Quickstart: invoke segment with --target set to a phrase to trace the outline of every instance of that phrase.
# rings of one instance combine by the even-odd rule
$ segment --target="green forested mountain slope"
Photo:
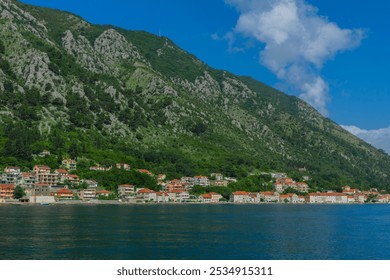
[[[345,185],[390,187],[387,176],[390,170],[390,157],[348,133],[332,121],[323,117],[310,106],[298,98],[286,95],[248,77],[239,77],[227,72],[213,69],[180,48],[167,38],[140,31],[129,31],[110,26],[95,26],[70,13],[35,7],[9,0],[0,0],[0,135],[1,165],[16,164],[27,167],[34,163],[32,155],[47,149],[57,156],[45,160],[54,167],[61,158],[70,156],[88,159],[87,164],[97,163],[108,164],[120,161],[131,162],[133,166],[144,167],[173,176],[203,174],[215,171],[238,177],[254,172],[274,170],[296,173],[298,168],[305,167],[313,180],[311,184],[324,187]]]

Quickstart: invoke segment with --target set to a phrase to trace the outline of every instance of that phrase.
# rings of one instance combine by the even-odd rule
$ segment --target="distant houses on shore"
[[[159,187],[157,191],[141,186],[136,186],[130,183],[119,185],[114,193],[107,190],[92,179],[80,179],[78,175],[74,174],[77,169],[77,161],[72,159],[63,159],[61,168],[53,170],[48,165],[35,165],[31,171],[22,173],[20,168],[15,166],[7,166],[0,175],[0,203],[14,202],[18,201],[26,203],[55,203],[59,201],[70,200],[88,201],[100,199],[105,200],[111,199],[123,203],[225,203],[248,204],[275,203],[298,204],[345,204],[370,202],[389,203],[390,195],[374,189],[363,191],[346,186],[342,188],[342,192],[329,191],[325,192],[310,192],[310,187],[306,181],[312,179],[306,175],[303,182],[296,182],[284,173],[263,173],[271,176],[273,184],[273,191],[261,192],[233,191],[228,198],[216,192],[208,192],[196,195],[192,191],[195,186],[202,187],[227,187],[231,184],[237,182],[236,178],[226,177],[220,173],[211,173],[210,177],[202,175],[190,177],[183,177],[179,179],[168,180],[165,174],[156,175],[146,169],[132,169],[129,163],[117,163],[114,168],[127,171],[134,170],[138,172],[155,178]],[[92,171],[105,172],[112,170],[112,166],[106,167],[98,165],[88,168]],[[23,189],[24,196],[14,200],[16,187]],[[51,152],[44,151],[38,156],[44,156]],[[82,183],[82,188],[77,187]]]

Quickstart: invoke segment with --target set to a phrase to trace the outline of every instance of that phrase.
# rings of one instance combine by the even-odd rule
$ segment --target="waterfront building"
[[[138,190],[137,193],[142,200],[147,201],[156,201],[157,199],[157,195],[154,191],[147,188],[145,188]]]
[[[119,196],[125,198],[134,195],[136,192],[135,186],[133,185],[128,184],[118,185],[118,194]]]
[[[80,199],[85,200],[89,200],[96,199],[97,193],[96,189],[85,189],[78,191],[78,193],[77,194]]]
[[[249,195],[250,193],[243,191],[235,191],[237,192],[233,192],[230,197],[230,201],[234,203],[251,203],[251,199]]]
[[[4,200],[8,199],[12,199],[14,194],[15,186],[14,184],[0,184],[0,200],[4,202]]]
[[[66,188],[64,188],[62,189],[57,191],[56,196],[59,199],[63,199],[70,200],[74,198],[74,193],[70,190]]]
[[[279,202],[279,193],[277,192],[262,192],[261,191],[260,196],[261,201],[269,203],[272,203]]]

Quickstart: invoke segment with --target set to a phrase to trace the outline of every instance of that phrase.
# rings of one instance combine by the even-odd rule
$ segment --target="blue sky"
[[[390,152],[390,70],[390,18],[388,14],[390,2],[381,0],[362,1],[342,0],[201,0],[193,1],[171,0],[144,0],[140,1],[106,0],[23,0],[22,2],[69,11],[79,15],[92,23],[110,24],[133,30],[143,30],[168,37],[185,50],[195,55],[214,68],[224,69],[239,75],[248,75],[290,94],[299,96],[309,102],[325,115],[367,141]]]

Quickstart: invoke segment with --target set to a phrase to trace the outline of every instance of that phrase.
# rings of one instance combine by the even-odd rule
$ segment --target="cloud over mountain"
[[[382,149],[388,153],[389,155],[390,153],[390,127],[374,130],[367,130],[354,126],[341,126],[345,129],[351,133],[377,148]]]
[[[283,81],[299,93],[301,98],[307,101],[323,114],[327,116],[327,105],[330,99],[328,83],[321,76],[321,69],[325,62],[333,58],[337,53],[358,47],[364,37],[364,31],[360,29],[342,29],[337,24],[318,14],[318,9],[302,0],[269,0],[265,1],[247,0],[224,0],[228,4],[233,6],[241,13],[234,29],[234,34],[255,39],[264,46],[260,52],[261,63],[274,73]]]

